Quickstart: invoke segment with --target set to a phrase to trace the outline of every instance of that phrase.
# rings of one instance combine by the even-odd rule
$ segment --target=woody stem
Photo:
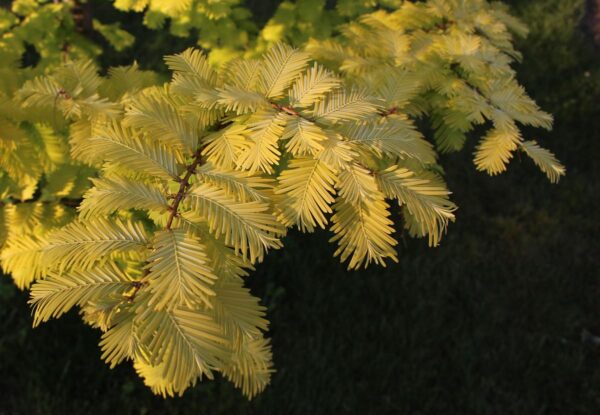
[[[190,184],[190,180],[191,176],[195,173],[197,168],[201,163],[201,149],[199,149],[194,153],[193,162],[187,166],[186,173],[183,178],[181,178],[179,182],[180,184],[179,189],[174,198],[172,203],[168,209],[170,212],[166,225],[166,230],[171,230],[172,224],[174,219],[178,214],[178,208],[186,193],[189,188]]]
[[[189,188],[191,176],[195,173],[197,168],[201,163],[201,154],[202,148],[199,148],[194,154],[192,163],[187,166],[185,176],[179,179],[180,186],[178,191],[174,197],[172,203],[168,208],[169,212],[169,216],[167,220],[166,227],[167,230],[171,230],[172,224],[174,219],[178,214],[178,209],[180,204]],[[139,291],[147,282],[144,281],[149,274],[149,270],[147,267],[144,271],[141,279],[132,283],[133,287],[133,292],[129,293],[127,296],[128,301],[132,302]]]
[[[270,102],[271,106],[277,110],[296,117],[302,118],[308,121],[314,122],[315,121],[309,118],[297,111],[293,108],[289,106],[281,105],[275,102]]]

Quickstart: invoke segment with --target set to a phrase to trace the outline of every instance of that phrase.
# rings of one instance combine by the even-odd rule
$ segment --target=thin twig
[[[149,270],[145,269],[141,279],[132,282],[133,290],[131,293],[127,293],[122,295],[130,302],[133,302],[137,294],[141,288],[147,284],[147,282],[143,280],[149,275]]]
[[[178,209],[190,185],[190,179],[193,174],[195,174],[196,170],[201,163],[202,162],[201,157],[202,148],[199,148],[194,154],[192,163],[186,167],[186,172],[183,178],[177,178],[176,181],[180,184],[178,192],[174,195],[169,195],[173,200],[172,204],[168,206],[169,214],[166,225],[166,230],[171,230],[172,224],[174,219],[178,214]],[[133,290],[132,292],[125,295],[125,297],[129,302],[133,302],[139,290],[147,284],[145,280],[150,273],[149,268],[145,268],[140,280],[132,282]]]
[[[201,153],[202,149],[198,149],[194,154],[194,158],[192,164],[188,165],[187,167],[185,176],[179,180],[180,186],[178,191],[175,195],[173,199],[173,203],[168,208],[170,212],[166,225],[166,229],[170,231],[174,219],[178,214],[178,209],[181,202],[190,185],[189,181],[191,177],[195,172],[197,168],[201,163]]]
[[[293,116],[301,118],[311,122],[314,122],[314,120],[304,115],[297,111],[293,108],[289,106],[287,106],[281,105],[275,102],[270,102],[271,106],[277,110]]]
[[[394,107],[387,109],[382,112],[381,111],[381,116],[384,117],[394,114],[396,114],[398,111],[398,107]]]

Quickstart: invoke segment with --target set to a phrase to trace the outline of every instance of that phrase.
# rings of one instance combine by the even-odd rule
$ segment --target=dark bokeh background
[[[327,243],[327,232],[310,235],[291,234],[286,240],[286,249],[272,253],[248,280],[253,291],[268,305],[277,371],[267,391],[249,403],[227,381],[203,382],[179,399],[164,399],[151,395],[127,363],[112,371],[99,359],[98,332],[82,325],[75,312],[32,331],[26,293],[16,291],[7,277],[0,280],[0,414],[476,414],[600,414],[600,347],[581,339],[582,330],[600,335],[600,263],[598,235],[600,215],[600,53],[582,27],[584,0],[512,0],[512,11],[531,26],[531,37],[518,43],[525,56],[518,69],[520,79],[539,104],[557,118],[553,132],[528,131],[528,135],[552,149],[568,168],[568,175],[557,185],[550,185],[529,160],[514,160],[508,173],[493,179],[475,171],[471,161],[472,146],[462,153],[442,157],[460,211],[441,247],[429,250],[425,242],[400,235],[400,263],[384,269],[374,267],[362,272],[348,272],[331,256],[335,248]],[[182,49],[187,42],[147,32],[135,57],[148,67],[160,68],[159,56]],[[110,63],[126,63],[132,57],[113,55]],[[131,28],[145,33],[138,20],[129,16]],[[270,12],[263,2],[254,2],[265,13]]]

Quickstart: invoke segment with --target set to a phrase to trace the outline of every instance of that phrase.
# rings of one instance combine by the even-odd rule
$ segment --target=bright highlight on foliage
[[[22,289],[30,286],[35,325],[60,316],[77,305],[85,322],[102,330],[102,358],[112,367],[129,359],[148,386],[161,395],[181,394],[200,379],[221,373],[251,398],[265,388],[273,371],[265,310],[244,286],[243,277],[271,250],[280,248],[288,227],[310,232],[320,228],[331,230],[337,256],[352,270],[397,260],[393,211],[399,207],[404,227],[414,236],[427,238],[431,246],[438,245],[456,211],[441,173],[436,151],[459,151],[476,125],[489,127],[476,148],[475,167],[492,175],[504,172],[515,151],[524,151],[554,183],[566,172],[553,155],[533,141],[524,141],[518,124],[550,128],[552,119],[525,94],[509,64],[520,55],[513,49],[509,29],[520,34],[526,30],[499,5],[483,1],[433,0],[420,3],[399,2],[395,11],[377,11],[341,27],[341,37],[312,41],[300,49],[278,42],[259,58],[236,58],[216,68],[200,50],[192,49],[164,58],[173,76],[166,85],[156,85],[154,76],[133,66],[110,69],[108,77],[100,78],[91,60],[70,60],[47,73],[23,74],[23,83],[3,91],[1,104],[0,169],[2,267]],[[180,16],[179,2],[116,2],[116,7],[146,11],[146,20]],[[236,0],[205,10],[209,19],[221,19]],[[418,129],[416,122],[432,129],[435,148]]]

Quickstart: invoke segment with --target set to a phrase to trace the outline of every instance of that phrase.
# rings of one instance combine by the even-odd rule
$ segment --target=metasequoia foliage
[[[195,1],[183,0],[116,0],[114,4],[118,10],[144,12],[144,23],[148,28],[157,29],[168,26],[170,33],[176,36],[187,37],[197,32],[197,46],[210,50],[209,61],[214,64],[221,64],[240,56],[253,57],[267,50],[277,42],[285,42],[299,46],[311,38],[321,39],[330,37],[338,25],[379,7],[395,8],[401,4],[403,0],[338,0],[334,2],[323,0],[307,0],[283,1],[278,4],[271,17],[262,28],[257,27],[250,10],[244,7],[244,2],[240,0],[199,0]]]
[[[36,71],[45,70],[72,58],[90,58],[101,54],[101,47],[89,40],[88,35],[95,32],[105,38],[110,45],[117,50],[122,50],[132,45],[134,40],[133,36],[121,28],[117,23],[107,24],[88,16],[87,2],[75,0],[48,1],[44,0],[12,0],[9,6],[3,6],[0,10],[0,54],[2,67],[9,66],[16,70],[14,63],[21,60],[25,52],[37,54]]]
[[[20,265],[20,259],[11,256],[10,252],[22,254],[34,250],[40,236],[51,230],[69,223],[76,215],[76,207],[83,194],[91,185],[88,177],[95,175],[92,167],[71,158],[68,138],[68,129],[76,130],[78,124],[68,125],[73,121],[105,113],[111,108],[105,105],[107,99],[129,90],[133,91],[154,82],[153,75],[133,67],[112,69],[110,79],[100,79],[93,64],[87,62],[85,70],[64,64],[73,60],[94,58],[102,50],[86,37],[87,32],[95,30],[108,36],[109,43],[118,51],[132,44],[133,38],[114,24],[106,25],[95,19],[87,22],[83,15],[82,4],[76,1],[53,2],[29,0],[11,1],[10,7],[0,9],[0,170],[0,249],[9,248],[3,268],[13,270],[12,277],[19,288],[27,287],[38,271],[21,271],[27,269],[26,262]],[[29,87],[45,91],[44,100],[46,107],[30,106],[20,98]],[[54,81],[37,77],[46,73],[54,73]],[[68,120],[61,115],[61,110],[68,112]]]
[[[536,141],[524,141],[518,124],[551,129],[552,117],[541,110],[518,83],[511,63],[521,55],[513,48],[510,30],[522,35],[527,33],[527,28],[507,13],[503,5],[497,3],[490,6],[483,0],[460,1],[450,0],[419,3],[406,2],[394,12],[388,13],[380,11],[362,16],[358,21],[344,25],[341,38],[309,43],[308,49],[312,54],[342,72],[358,86],[379,91],[387,98],[393,112],[400,111],[414,118],[426,117],[434,131],[435,142],[441,151],[456,151],[463,147],[469,132],[478,124],[492,125],[479,142],[474,159],[477,168],[493,175],[503,172],[515,151],[520,150],[527,154],[554,183],[564,174],[564,169],[550,152],[540,147]]]
[[[435,148],[414,125],[417,120],[430,124],[437,147],[443,151],[460,149],[475,124],[491,123],[474,157],[477,167],[493,175],[503,171],[514,150],[524,150],[553,182],[565,172],[550,152],[522,138],[516,123],[550,128],[551,118],[537,107],[516,81],[510,64],[519,54],[513,50],[509,29],[523,31],[523,27],[500,8],[481,1],[433,0],[425,3],[404,2],[393,12],[377,11],[341,28],[342,37],[296,49],[279,42],[259,58],[234,59],[216,69],[201,51],[192,49],[164,58],[173,76],[167,84],[152,87],[153,77],[134,66],[111,69],[107,78],[99,77],[91,61],[69,62],[57,70],[29,79],[12,97],[18,112],[49,115],[56,120],[37,133],[61,137],[59,154],[70,158],[78,173],[63,173],[75,182],[63,185],[49,155],[50,168],[33,176],[33,183],[44,177],[63,192],[50,193],[52,204],[29,189],[30,211],[23,212],[13,203],[10,226],[20,221],[44,228],[10,237],[0,256],[4,270],[11,273],[21,287],[35,282],[30,290],[35,326],[79,306],[83,320],[102,331],[102,358],[112,367],[129,359],[148,386],[161,395],[178,395],[204,377],[212,379],[218,371],[251,398],[268,384],[273,369],[264,308],[245,286],[243,279],[270,250],[282,248],[282,238],[291,226],[310,233],[319,227],[331,231],[337,255],[351,270],[397,260],[392,210],[399,207],[403,224],[414,236],[427,237],[430,245],[438,245],[457,207],[450,199]],[[44,209],[64,210],[64,200],[74,189],[83,194],[76,219],[45,215]],[[41,144],[30,149],[37,159],[17,162],[30,168],[45,165],[43,148]],[[3,177],[19,176],[9,158],[3,153]]]
[[[0,238],[3,269],[10,272],[16,284],[23,289],[40,275],[36,266],[28,267],[37,256],[37,249],[48,231],[66,225],[76,216],[76,208],[81,198],[91,184],[89,177],[95,174],[95,167],[70,157],[70,144],[65,129],[70,128],[71,142],[75,142],[78,136],[87,138],[92,120],[116,116],[120,108],[117,104],[110,102],[108,97],[117,97],[129,90],[134,91],[152,82],[154,77],[133,67],[114,68],[106,80],[99,77],[94,66],[89,61],[85,63],[69,64],[55,70],[52,78],[38,77],[24,82],[23,86],[12,96],[4,95],[0,115],[0,122],[3,127],[0,136],[0,223],[1,229]],[[132,77],[131,82],[123,77]]]

